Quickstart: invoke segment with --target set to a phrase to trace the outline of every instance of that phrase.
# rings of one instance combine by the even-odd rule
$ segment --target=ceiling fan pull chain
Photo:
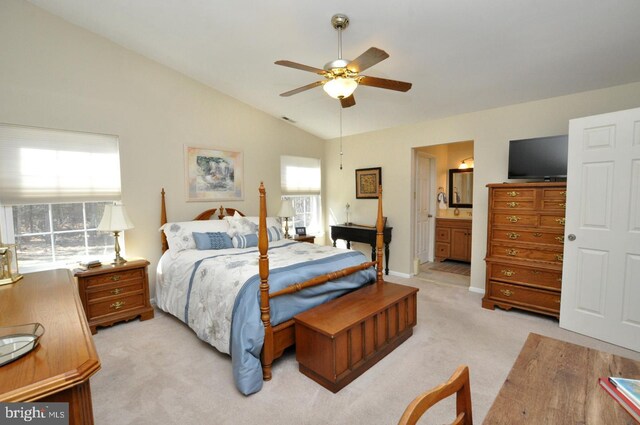
[[[342,107],[340,107],[339,110],[339,114],[340,120],[339,118],[340,126],[340,170],[344,169],[343,168],[343,153],[342,134]]]

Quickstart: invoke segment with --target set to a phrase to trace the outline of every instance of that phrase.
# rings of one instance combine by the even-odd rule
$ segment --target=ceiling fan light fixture
[[[336,99],[341,99],[346,98],[352,95],[358,85],[357,81],[351,78],[337,77],[326,82],[323,86],[324,91],[330,96]]]

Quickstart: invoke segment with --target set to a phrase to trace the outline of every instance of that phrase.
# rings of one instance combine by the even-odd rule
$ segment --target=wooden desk
[[[640,379],[640,362],[581,346],[530,333],[508,376],[485,419],[483,424],[636,424],[631,416],[609,395],[598,384],[598,377],[619,376],[635,379]]]
[[[341,239],[347,241],[347,249],[351,249],[350,242],[359,242],[368,244],[372,246],[372,261],[376,261],[376,241],[377,231],[375,227],[367,227],[355,225],[331,225],[331,238],[333,241],[333,245],[335,248],[337,239]],[[392,227],[385,227],[383,231],[384,250],[385,262],[385,274],[389,275],[389,256],[390,254],[389,245],[391,241]]]
[[[7,326],[38,322],[46,328],[38,347],[18,360],[0,367],[0,402],[69,402],[69,424],[93,424],[93,417],[89,378],[100,369],[100,363],[76,288],[70,272],[65,269],[26,274],[17,283],[0,287],[0,326]]]

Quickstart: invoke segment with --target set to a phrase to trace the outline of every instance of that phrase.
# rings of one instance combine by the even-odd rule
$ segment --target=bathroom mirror
[[[468,169],[449,169],[449,207],[466,208],[472,208],[473,200],[473,168]]]

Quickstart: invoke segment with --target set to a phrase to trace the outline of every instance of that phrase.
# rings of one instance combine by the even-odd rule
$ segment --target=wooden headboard
[[[226,216],[232,216],[237,213],[242,216],[246,215],[239,210],[232,208],[227,208],[220,206],[221,207],[206,210],[197,215],[192,221],[201,220],[213,220],[217,219],[222,220]],[[161,226],[167,223],[165,192],[164,188],[161,189]],[[164,253],[168,249],[168,245],[165,233],[161,231],[162,252]],[[218,215],[215,215],[216,211],[220,211]]]

